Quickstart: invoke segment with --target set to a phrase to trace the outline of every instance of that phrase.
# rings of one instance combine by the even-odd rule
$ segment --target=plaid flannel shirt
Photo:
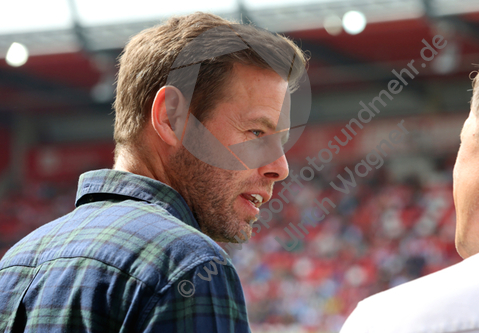
[[[242,287],[236,271],[226,253],[211,239],[199,231],[199,227],[185,201],[175,190],[156,180],[126,172],[104,169],[84,173],[80,177],[75,210],[68,214],[35,230],[10,249],[0,262],[0,332],[7,332],[186,332],[222,332],[250,332]],[[183,297],[179,291],[192,291],[191,285],[179,285],[184,280],[192,281],[195,289],[193,297]],[[197,275],[208,277],[205,267],[214,274],[208,282]],[[226,259],[226,264],[212,264],[215,260]]]

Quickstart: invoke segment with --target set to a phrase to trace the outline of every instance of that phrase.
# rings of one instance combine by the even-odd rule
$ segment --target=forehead
[[[226,88],[224,102],[241,111],[237,116],[242,118],[254,116],[267,115],[274,118],[276,124],[282,110],[289,110],[289,101],[288,84],[278,74],[271,70],[239,64],[235,64],[234,68]]]

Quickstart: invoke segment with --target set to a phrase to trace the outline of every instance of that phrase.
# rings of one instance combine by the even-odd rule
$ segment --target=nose
[[[265,177],[276,182],[286,179],[289,173],[289,169],[286,157],[284,154],[281,157],[271,163],[264,166],[258,168],[259,173],[264,177]]]

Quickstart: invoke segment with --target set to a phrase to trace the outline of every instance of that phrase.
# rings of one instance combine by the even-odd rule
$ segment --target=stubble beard
[[[235,180],[240,172],[227,170],[214,167],[199,160],[182,146],[170,159],[170,181],[173,188],[178,191],[185,200],[192,212],[200,227],[201,231],[216,241],[236,243],[246,241],[251,237],[252,229],[248,222],[256,217],[250,216],[242,220],[234,207],[234,203],[241,191],[247,189],[249,183],[238,184]]]

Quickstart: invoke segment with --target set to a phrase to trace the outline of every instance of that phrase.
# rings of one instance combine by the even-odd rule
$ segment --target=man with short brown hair
[[[243,293],[239,279],[229,257],[214,241],[243,242],[251,236],[251,223],[259,212],[258,207],[270,198],[273,184],[287,177],[289,169],[281,146],[287,141],[289,128],[289,95],[304,71],[306,60],[301,50],[286,38],[249,26],[235,25],[214,15],[197,13],[171,19],[162,25],[144,31],[131,39],[121,57],[115,105],[115,168],[87,172],[80,177],[75,210],[33,232],[10,249],[0,263],[0,331],[11,332],[227,332],[250,332]]]

